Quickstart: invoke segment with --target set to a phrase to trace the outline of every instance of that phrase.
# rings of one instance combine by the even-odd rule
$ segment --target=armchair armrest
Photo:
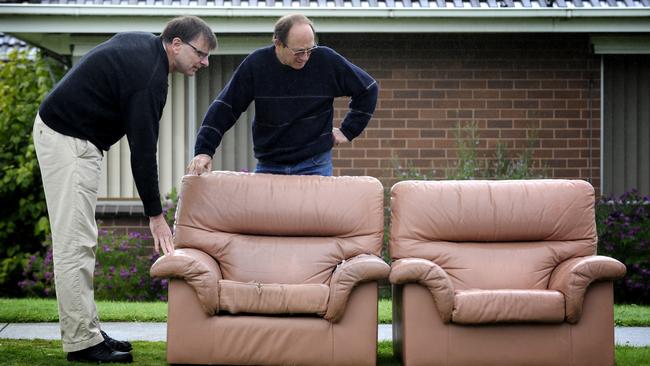
[[[433,296],[436,306],[442,321],[445,323],[450,323],[454,305],[454,287],[446,272],[438,265],[428,260],[419,258],[407,258],[397,260],[392,263],[389,279],[392,284],[396,284],[417,283],[427,288]]]
[[[551,275],[548,289],[557,290],[563,293],[565,297],[565,311],[567,323],[575,323],[580,319],[585,292],[591,283],[597,281],[615,280],[624,276],[626,272],[625,266],[617,260],[609,257],[601,256],[589,256],[583,257],[572,258],[561,263],[554,269]]]
[[[184,279],[195,291],[203,309],[209,315],[213,315],[219,311],[219,289],[218,282],[222,277],[219,266],[215,259],[206,253],[196,249],[186,248],[175,250],[174,254],[163,256],[157,259],[150,269],[151,276],[158,277],[171,277]]]
[[[358,283],[373,281],[388,277],[390,270],[389,265],[375,255],[361,254],[339,264],[334,271],[330,284],[330,292],[328,306],[324,318],[332,322],[337,322],[343,315],[347,301],[352,290]]]

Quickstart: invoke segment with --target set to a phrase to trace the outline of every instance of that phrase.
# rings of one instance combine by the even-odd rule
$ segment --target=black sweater
[[[92,49],[71,69],[46,98],[38,111],[44,123],[59,133],[87,140],[102,150],[107,151],[126,134],[130,146],[132,173],[147,216],[154,216],[162,213],[158,183],[158,175],[156,158],[159,123],[167,96],[169,66],[161,38],[148,33],[131,32],[119,34]]]
[[[332,127],[334,97],[351,96],[350,109],[341,125],[341,131],[350,141],[358,136],[367,125],[375,109],[378,92],[377,83],[364,71],[350,62],[330,48],[321,47],[314,51],[306,65],[300,71],[282,64],[276,57],[273,45],[254,51],[241,63],[229,82],[209,108],[205,116],[195,144],[195,154],[213,155],[225,132],[232,126],[253,100],[255,101],[255,115],[252,131],[256,158],[262,161],[292,164],[329,150],[333,147]]]

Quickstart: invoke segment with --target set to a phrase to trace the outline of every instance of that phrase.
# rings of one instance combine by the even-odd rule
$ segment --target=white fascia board
[[[320,33],[357,33],[372,32],[377,33],[464,32],[588,32],[593,33],[650,32],[650,9],[642,8],[534,9],[485,9],[463,8],[458,9],[368,8],[264,8],[179,6],[77,5],[7,4],[0,4],[0,32],[15,33],[113,33],[132,30],[159,32],[171,17],[188,14],[201,16],[217,34],[232,33],[270,33],[277,18],[290,12],[300,12],[312,18]]]
[[[650,35],[596,35],[591,37],[591,43],[594,45],[594,54],[650,54]]]

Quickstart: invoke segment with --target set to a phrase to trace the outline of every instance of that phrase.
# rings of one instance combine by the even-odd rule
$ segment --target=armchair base
[[[463,325],[442,322],[435,308],[434,300],[429,291],[423,286],[415,284],[393,286],[393,343],[396,356],[400,358],[405,366],[428,365],[547,365],[614,365],[613,293],[611,281],[594,283],[589,287],[585,296],[581,321],[575,324],[564,323],[554,324],[519,324]]]
[[[209,316],[203,311],[195,292],[185,281],[174,279],[170,281],[169,293],[167,340],[167,361],[172,364],[284,365],[375,365],[377,345],[377,304],[378,290],[376,282],[363,283],[352,291],[342,319],[335,324],[316,316],[263,316],[247,314],[239,315],[221,315]]]

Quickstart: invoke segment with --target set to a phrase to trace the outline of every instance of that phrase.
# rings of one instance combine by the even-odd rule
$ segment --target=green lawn
[[[615,305],[614,309],[615,317],[615,324],[618,326],[650,326],[650,306],[645,306],[635,305]]]
[[[97,305],[101,320],[105,322],[126,321],[151,322],[166,322],[167,318],[167,303],[163,302],[125,302],[97,301]],[[58,317],[57,304],[55,300],[49,299],[12,299],[0,298],[0,322],[9,322],[13,323],[22,322],[58,322]]]
[[[54,366],[71,364],[65,360],[65,354],[62,349],[59,341],[0,339],[0,355],[2,355],[2,365],[30,366],[35,365],[43,365]],[[134,357],[133,365],[166,365],[165,342],[147,342],[135,341],[132,353]],[[637,366],[650,365],[650,347],[639,348],[625,347],[616,347],[616,366]],[[383,341],[378,343],[378,366],[396,366],[402,364],[393,357],[391,341]]]
[[[122,302],[98,301],[97,305],[101,320],[107,322],[118,321],[165,322],[167,318],[167,304],[163,302]],[[57,306],[55,300],[45,299],[12,299],[0,298],[0,322],[10,323],[23,322],[58,322]],[[614,309],[615,315],[615,325],[620,326],[650,326],[650,306],[630,305],[615,305]],[[390,300],[382,299],[379,303],[379,324],[392,324],[392,308]]]

